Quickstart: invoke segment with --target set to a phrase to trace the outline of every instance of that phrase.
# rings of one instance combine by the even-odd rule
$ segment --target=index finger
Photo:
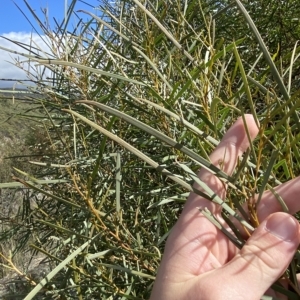
[[[240,117],[229,129],[219,144],[209,157],[212,164],[220,168],[229,175],[232,174],[236,166],[238,158],[246,151],[250,144],[244,123],[242,118]],[[199,179],[208,185],[220,198],[225,199],[226,191],[227,186],[216,176],[206,169],[202,168],[198,174]],[[191,193],[186,203],[183,213],[186,213],[198,207],[204,209],[202,208],[208,207],[211,211],[215,213],[220,211],[220,207],[208,200],[194,193]],[[259,130],[252,115],[246,114],[244,117],[251,142],[253,141],[257,135]],[[194,184],[194,187],[201,190],[198,184]]]

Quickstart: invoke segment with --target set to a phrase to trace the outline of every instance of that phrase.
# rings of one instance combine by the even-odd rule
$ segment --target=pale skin
[[[271,192],[265,191],[257,210],[257,214],[260,223],[241,250],[235,247],[222,232],[217,229],[207,218],[200,213],[198,208],[207,208],[217,216],[224,226],[228,227],[221,217],[221,207],[198,195],[191,193],[187,200],[182,213],[172,230],[167,241],[163,257],[151,295],[151,300],[185,300],[225,300],[229,299],[258,300],[266,293],[279,299],[286,299],[283,295],[270,289],[271,285],[284,273],[298,247],[300,239],[300,232],[298,222],[292,215],[300,210],[300,176],[275,188],[276,192],[282,197],[289,209],[290,214],[283,213],[280,205]],[[241,118],[234,123],[210,157],[211,162],[218,167],[221,159],[223,163],[223,170],[229,175],[233,173],[238,159],[249,146],[249,141]],[[227,187],[217,178],[205,169],[201,169],[197,176],[222,198],[225,198]],[[247,126],[251,139],[253,141],[259,132],[252,115],[245,115]]]

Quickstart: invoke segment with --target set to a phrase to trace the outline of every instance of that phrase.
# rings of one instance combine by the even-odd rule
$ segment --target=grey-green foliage
[[[67,33],[64,23],[56,30],[57,36],[63,36],[62,42],[58,42],[48,28],[42,28],[53,43],[58,43],[62,52],[33,56],[33,47],[28,44],[26,57],[54,71],[52,84],[41,79],[32,91],[40,96],[32,99],[44,114],[48,146],[53,154],[33,163],[40,167],[39,175],[20,172],[19,182],[25,184],[24,177],[31,181],[27,185],[32,191],[25,199],[16,219],[21,226],[13,225],[0,236],[4,240],[17,231],[22,237],[16,251],[28,247],[43,254],[56,264],[65,267],[55,269],[43,290],[46,299],[52,299],[53,294],[63,295],[67,299],[94,299],[114,297],[134,299],[148,299],[168,234],[176,221],[189,191],[193,173],[202,165],[229,181],[231,188],[227,197],[236,203],[260,191],[260,186],[267,187],[294,177],[299,173],[299,131],[296,123],[299,109],[298,93],[288,87],[289,78],[293,78],[293,66],[297,63],[298,47],[282,56],[282,78],[273,77],[279,66],[268,61],[260,52],[267,49],[258,46],[259,35],[255,37],[246,24],[250,22],[233,3],[228,9],[222,10],[228,3],[197,1],[147,1],[147,5],[134,1],[117,1],[113,6],[103,1],[98,11],[91,13],[88,9],[75,14],[84,17],[73,32]],[[251,150],[238,168],[239,172],[226,177],[219,166],[210,166],[208,156],[231,124],[246,112],[251,112],[260,123],[259,137],[251,146]],[[92,100],[116,109],[155,129],[160,135],[151,134],[136,122],[129,122],[98,106],[76,100]],[[61,183],[40,185],[41,174],[48,179],[64,179]],[[270,34],[267,27],[261,34],[267,44]],[[290,91],[290,95],[282,95],[282,86]],[[264,15],[255,15],[265,25]],[[237,25],[234,17],[233,12],[239,15]],[[70,13],[77,4],[72,1]],[[121,179],[121,190],[117,187]],[[120,156],[121,168],[117,163]],[[238,31],[243,27],[243,35]],[[28,10],[37,18],[34,11]]]

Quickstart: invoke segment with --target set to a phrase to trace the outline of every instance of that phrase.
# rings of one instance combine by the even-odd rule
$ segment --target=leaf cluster
[[[54,30],[47,28],[25,0],[31,14],[40,26],[50,51],[43,51],[32,45],[24,45],[27,54],[22,54],[25,58],[52,72],[51,78],[44,79],[44,71],[37,73],[33,68],[26,74],[37,84],[29,89],[37,96],[31,98],[37,111],[43,111],[43,123],[46,138],[42,142],[52,153],[32,162],[40,171],[30,173],[19,170],[9,187],[22,185],[31,192],[27,193],[13,223],[7,218],[7,229],[1,233],[0,239],[5,240],[17,233],[21,238],[14,252],[26,249],[36,253],[41,253],[56,266],[42,281],[28,284],[37,285],[25,299],[30,299],[41,292],[46,300],[59,295],[65,299],[145,299],[149,297],[166,239],[182,208],[199,168],[203,166],[229,184],[228,197],[223,205],[225,216],[240,206],[241,202],[250,200],[255,193],[260,194],[266,189],[297,176],[300,169],[299,140],[299,95],[296,84],[299,51],[296,41],[298,31],[294,30],[289,39],[283,37],[291,29],[285,26],[286,19],[293,18],[292,11],[282,22],[280,53],[276,50],[278,41],[270,26],[269,16],[255,14],[256,21],[267,29],[255,26],[248,12],[255,6],[249,3],[244,7],[238,0],[232,3],[199,1],[120,1],[113,5],[106,1],[101,2],[95,14],[85,10],[75,12],[76,1],[72,1],[65,20]],[[231,124],[246,113],[252,113],[260,127],[259,135],[238,165],[237,171],[230,177],[222,171],[222,164],[213,167],[208,157]],[[75,28],[70,33],[68,23],[72,14],[79,18]],[[269,0],[269,5],[277,11],[282,5]],[[212,191],[203,185],[206,198],[212,198]],[[299,12],[297,1],[286,1],[294,8]],[[244,242],[233,238],[233,242],[239,245]],[[296,256],[292,268],[297,269]],[[266,2],[259,1],[262,10]],[[248,221],[244,225],[252,228]],[[284,206],[282,199],[277,200]]]

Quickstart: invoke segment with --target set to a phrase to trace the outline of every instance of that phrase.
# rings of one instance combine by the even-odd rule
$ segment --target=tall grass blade
[[[65,267],[66,267],[68,263],[75,258],[92,242],[96,237],[95,238],[88,241],[78,248],[70,255],[64,260],[54,269],[31,291],[24,299],[25,300],[29,300],[33,299],[44,286],[51,281],[52,278],[61,270]]]

